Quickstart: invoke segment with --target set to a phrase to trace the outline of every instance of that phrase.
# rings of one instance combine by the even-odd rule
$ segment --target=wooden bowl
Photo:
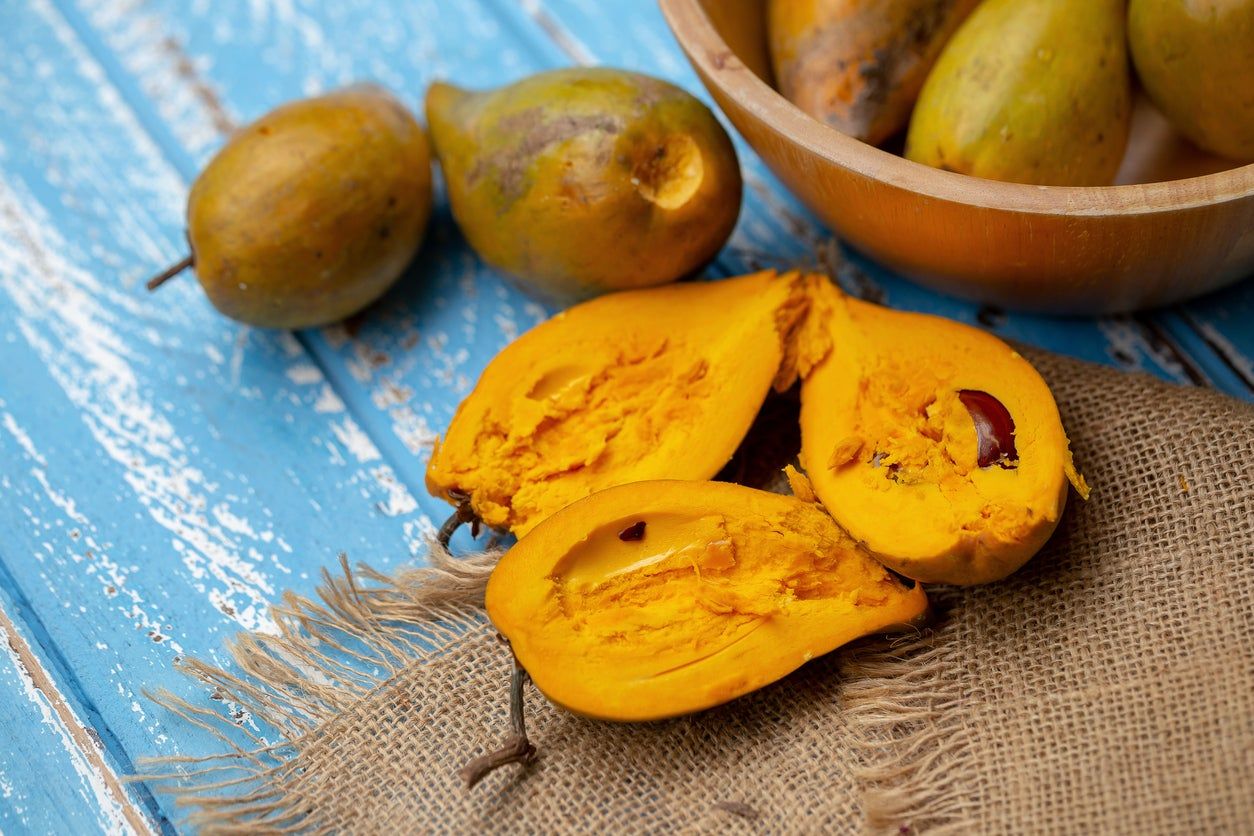
[[[1108,187],[1048,187],[997,182],[930,168],[853,139],[805,114],[773,89],[765,39],[764,0],[659,0],[670,27],[713,97],[743,136],[781,180],[806,205],[852,245],[926,285],[951,294],[1012,308],[1075,314],[1109,313],[1176,302],[1222,287],[1254,273],[1254,167],[1207,156],[1183,143],[1150,106],[1141,103],[1133,120],[1133,136],[1117,185]]]

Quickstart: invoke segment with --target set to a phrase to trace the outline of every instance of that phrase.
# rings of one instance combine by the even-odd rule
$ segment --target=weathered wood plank
[[[44,3],[4,10],[4,32],[23,48],[0,53],[0,312],[17,326],[0,338],[0,451],[5,565],[125,755],[204,751],[213,743],[150,708],[137,694],[139,685],[189,688],[169,671],[170,657],[183,652],[211,655],[234,628],[264,626],[263,604],[283,587],[309,588],[312,573],[341,549],[387,566],[409,553],[439,507],[421,494],[421,472],[432,429],[441,427],[492,351],[543,315],[470,256],[445,214],[438,217],[429,246],[401,287],[355,326],[290,337],[248,331],[216,317],[189,281],[146,299],[137,287],[145,271],[177,255],[185,184],[231,125],[261,113],[277,102],[364,77],[384,81],[417,105],[426,82],[437,75],[481,87],[567,61],[563,49],[669,75],[697,89],[651,4],[572,6],[547,26],[507,4],[230,2],[216,4],[67,0],[63,16]],[[817,229],[748,155],[754,190],[723,272],[813,259]],[[1097,359],[1121,359],[1181,380],[1188,376],[1137,322],[1063,322],[1007,317],[1002,332]],[[871,282],[898,304],[973,318],[975,309],[932,297],[856,258]],[[594,39],[575,13],[614,21]]]
[[[105,752],[75,710],[35,650],[37,644],[15,616],[11,600],[0,589],[0,833],[153,833],[147,818],[118,777]]]
[[[894,306],[937,313],[993,328],[1005,336],[1098,362],[1140,369],[1183,382],[1207,383],[1243,397],[1254,397],[1237,375],[1190,329],[1187,312],[1165,311],[1131,317],[1109,317],[1097,321],[1004,314],[926,291],[855,254],[851,258],[853,265],[869,277],[873,289]],[[708,99],[665,25],[656,4],[622,0],[531,0],[518,4],[500,0],[500,13],[532,22],[535,32],[573,61],[600,61],[664,76]],[[754,184],[730,252],[721,260],[727,270],[741,270],[747,264],[778,261],[806,263],[829,237],[822,225],[782,189],[762,163],[737,138],[744,165]],[[1254,323],[1241,328],[1237,320],[1233,332],[1254,342]],[[1249,283],[1226,294],[1254,297],[1254,284]],[[1233,345],[1241,343],[1241,336],[1226,336]]]
[[[1248,280],[1239,285],[1180,307],[1178,313],[1193,337],[1214,351],[1235,378],[1239,379],[1250,397],[1254,397],[1254,280]]]
[[[65,11],[96,50],[127,100],[186,179],[192,178],[232,125],[252,119],[282,101],[366,79],[384,82],[420,113],[426,84],[434,78],[450,78],[470,86],[492,85],[535,69],[534,59],[511,30],[482,4],[425,2],[385,5],[359,1],[339,4],[228,2],[193,9],[172,0],[154,0],[135,13],[125,0],[85,0]],[[425,461],[436,432],[445,424],[490,355],[547,314],[483,266],[466,247],[443,207],[435,216],[427,243],[407,276],[381,303],[349,326],[301,333],[298,339],[313,353],[350,410],[405,483],[421,491]]]
[[[5,7],[4,32],[20,49],[0,50],[0,319],[9,324],[0,336],[0,530],[3,535],[1,586],[26,602],[90,710],[98,715],[101,739],[116,741],[120,761],[132,755],[206,752],[214,742],[148,704],[139,689],[166,687],[191,697],[193,689],[170,667],[181,653],[217,657],[224,638],[241,628],[266,628],[265,606],[287,587],[306,589],[339,552],[387,566],[409,558],[431,526],[421,507],[300,343],[290,336],[244,329],[210,311],[192,282],[178,283],[149,298],[140,286],[145,270],[178,252],[186,181],[168,163],[56,10],[44,2]]]

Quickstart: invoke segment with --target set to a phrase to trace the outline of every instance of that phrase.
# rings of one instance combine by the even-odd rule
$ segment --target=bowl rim
[[[1226,202],[1254,198],[1254,162],[1201,176],[1149,183],[1102,186],[1051,186],[1011,183],[940,170],[910,160],[848,136],[802,111],[745,65],[716,30],[700,0],[659,0],[660,9],[678,42],[703,77],[783,139],[853,173],[938,200],[1003,211],[1066,216],[1118,216],[1153,214],[1212,206]]]

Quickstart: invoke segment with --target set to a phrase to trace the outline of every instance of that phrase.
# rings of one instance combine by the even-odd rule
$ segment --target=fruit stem
[[[473,788],[478,782],[495,770],[510,763],[530,764],[536,758],[536,748],[527,737],[524,712],[524,686],[529,676],[511,649],[512,669],[510,692],[510,716],[512,733],[501,748],[472,759],[458,772],[465,782],[467,789]],[[501,639],[507,646],[509,641]]]
[[[468,496],[457,491],[449,491],[449,498],[457,503],[456,510],[441,526],[437,534],[436,540],[440,547],[447,551],[452,536],[461,525],[470,523],[472,528],[472,537],[478,537],[481,520],[473,510]]]
[[[148,280],[146,284],[147,290],[151,292],[155,290],[167,281],[178,274],[194,265],[194,256],[189,254],[181,260],[165,269],[165,270]]]

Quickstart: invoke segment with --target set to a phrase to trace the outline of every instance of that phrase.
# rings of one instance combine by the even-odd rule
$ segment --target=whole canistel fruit
[[[781,93],[804,111],[840,131],[870,144],[879,144],[903,129],[926,78],[949,38],[980,0],[770,0],[767,5],[768,36],[774,74]]]
[[[572,68],[542,73],[496,90],[475,94],[441,82],[431,86],[426,101],[427,118],[455,219],[472,247],[484,260],[513,277],[527,293],[549,303],[565,305],[610,291],[647,287],[681,279],[710,261],[732,232],[739,211],[742,183],[735,151],[725,131],[707,107],[680,88],[648,76],[607,68]]]
[[[1128,13],[1129,43],[1139,77],[1152,100],[1180,132],[1198,146],[1213,153],[1243,161],[1254,161],[1254,0],[1131,0]]]
[[[187,236],[192,251],[188,260],[210,301],[222,314],[257,327],[302,328],[332,323],[350,316],[376,300],[397,280],[420,246],[431,209],[431,175],[429,147],[421,126],[398,100],[381,88],[363,85],[278,107],[232,137],[197,178],[188,197]],[[169,270],[149,283],[151,288],[168,278]]]
[[[909,159],[947,170],[990,179],[1042,185],[1081,186],[1110,185],[1118,171],[1127,143],[1131,106],[1131,92],[1125,36],[1125,0],[985,0],[950,40],[922,90],[909,127],[905,154]]]

